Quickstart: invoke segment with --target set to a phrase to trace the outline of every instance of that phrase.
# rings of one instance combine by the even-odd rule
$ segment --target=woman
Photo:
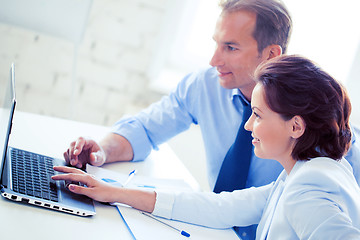
[[[232,192],[212,193],[177,193],[151,192],[115,187],[99,181],[78,169],[63,167],[55,167],[54,170],[66,173],[52,177],[56,180],[70,180],[84,182],[88,187],[69,185],[70,191],[88,196],[101,202],[121,202],[142,210],[164,217],[216,228],[222,228],[258,224],[257,239],[360,239],[360,190],[352,173],[352,168],[343,157],[350,145],[351,135],[349,124],[349,117],[351,109],[349,99],[343,87],[330,76],[310,61],[298,56],[281,56],[268,61],[258,67],[254,75],[257,83],[252,95],[251,104],[253,112],[244,128],[252,132],[254,151],[258,157],[277,160],[285,169],[275,182],[258,188],[251,188]]]

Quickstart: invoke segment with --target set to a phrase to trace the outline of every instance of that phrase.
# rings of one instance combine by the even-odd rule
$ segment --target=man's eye
[[[237,50],[237,48],[231,46],[227,46],[228,50],[233,51]]]

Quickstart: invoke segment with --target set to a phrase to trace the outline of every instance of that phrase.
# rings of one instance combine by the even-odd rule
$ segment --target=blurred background
[[[212,36],[219,10],[217,5],[218,0],[13,0],[0,0],[0,88],[4,88],[9,76],[9,69],[12,62],[16,64],[17,110],[109,126],[124,115],[136,113],[170,92],[186,73],[208,66],[215,45]],[[288,53],[301,54],[314,60],[327,71],[347,86],[353,105],[352,122],[360,125],[360,37],[360,29],[357,25],[360,21],[360,0],[301,0],[284,0],[293,18],[294,27]],[[169,144],[199,182],[203,189],[208,189],[204,161],[205,157],[199,129],[193,125],[190,130],[170,140]]]

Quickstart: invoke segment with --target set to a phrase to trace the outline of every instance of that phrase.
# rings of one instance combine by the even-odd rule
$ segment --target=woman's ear
[[[301,116],[296,115],[290,120],[291,122],[291,137],[295,139],[297,139],[301,137],[304,133],[306,128],[306,124],[304,120]]]

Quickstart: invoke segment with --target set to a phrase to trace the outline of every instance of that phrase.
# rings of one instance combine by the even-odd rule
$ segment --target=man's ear
[[[267,58],[267,60],[268,60],[277,56],[280,56],[282,53],[282,49],[280,45],[274,45],[276,44],[272,45],[271,45],[265,48],[263,54],[266,54]]]
[[[297,139],[301,137],[304,133],[306,128],[306,124],[304,120],[301,116],[295,115],[290,121],[291,132],[290,134],[292,138]]]

